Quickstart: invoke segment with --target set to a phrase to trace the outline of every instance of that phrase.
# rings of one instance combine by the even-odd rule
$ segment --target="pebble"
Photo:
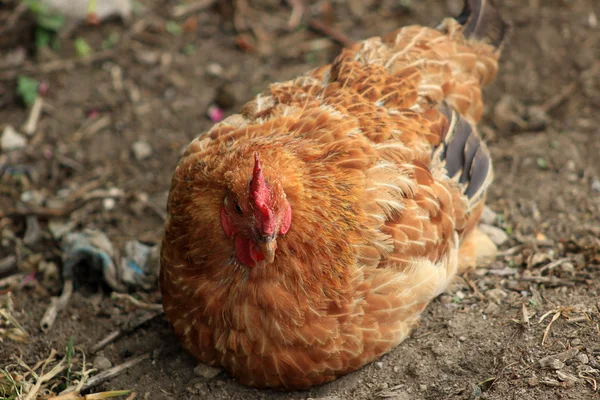
[[[108,369],[112,367],[112,363],[105,357],[100,355],[95,358],[93,362],[93,367],[100,371]]]
[[[575,274],[575,269],[574,265],[570,262],[564,262],[564,263],[560,265],[560,270],[569,274]]]
[[[598,192],[600,192],[600,179],[598,178],[593,178],[591,185],[592,190]]]
[[[497,304],[500,304],[504,298],[505,299],[508,296],[506,292],[505,292],[501,289],[497,288],[490,290],[486,292],[486,294],[490,300],[491,300]]]
[[[505,231],[500,228],[490,225],[484,224],[480,224],[479,227],[483,233],[485,233],[490,238],[492,242],[498,246],[500,246],[508,240],[508,236]]]
[[[143,141],[135,141],[132,146],[132,150],[136,159],[139,161],[146,159],[151,156],[153,152],[152,148],[147,142]]]
[[[492,302],[491,301],[485,310],[484,313],[488,315],[494,315],[499,313],[500,309],[500,308],[496,303]]]
[[[530,387],[534,387],[539,385],[539,379],[535,377],[532,377],[528,379],[528,384]]]
[[[27,143],[27,139],[21,134],[16,131],[11,125],[7,125],[4,129],[0,141],[0,148],[4,151],[8,151],[21,149],[25,147]]]
[[[383,362],[375,362],[375,367],[378,369],[382,369],[383,367]]]
[[[480,218],[483,223],[489,225],[494,225],[497,220],[497,213],[487,206],[485,206],[483,210],[482,214]]]
[[[579,350],[575,348],[572,348],[568,350],[561,353],[556,354],[547,356],[539,360],[539,363],[542,368],[549,369],[559,370],[565,367],[565,362],[571,359],[576,356],[579,352]]]
[[[206,73],[209,75],[216,77],[222,77],[224,73],[224,69],[223,68],[220,64],[216,63],[209,63],[206,68]]]
[[[585,354],[582,353],[577,356],[577,358],[581,364],[588,364],[589,362],[589,357]]]
[[[208,379],[214,378],[216,376],[221,372],[220,368],[213,367],[205,364],[201,363],[194,368],[194,372],[197,376],[202,377]]]
[[[114,209],[116,202],[114,198],[105,198],[103,201],[103,208],[108,211]]]

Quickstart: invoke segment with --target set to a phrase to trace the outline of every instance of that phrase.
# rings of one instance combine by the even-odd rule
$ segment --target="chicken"
[[[335,61],[294,80],[273,84],[234,114],[191,142],[178,165],[172,180],[161,258],[161,287],[165,313],[183,347],[204,363],[220,366],[248,386],[299,389],[325,383],[355,370],[394,348],[408,336],[427,304],[446,289],[456,275],[473,268],[479,259],[495,255],[495,245],[476,228],[493,173],[489,154],[475,127],[482,114],[481,88],[496,76],[500,48],[508,28],[488,1],[469,0],[458,19],[445,19],[436,29],[410,25],[381,38],[371,38],[342,51]]]

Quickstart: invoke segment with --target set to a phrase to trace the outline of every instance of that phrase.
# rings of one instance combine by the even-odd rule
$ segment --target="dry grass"
[[[114,398],[124,396],[129,400],[133,399],[136,395],[130,390],[119,390],[83,395],[79,393],[96,369],[87,369],[85,354],[81,349],[74,347],[71,339],[67,346],[65,355],[61,358],[57,357],[57,351],[52,349],[46,359],[39,361],[32,366],[28,365],[21,357],[13,356],[13,362],[0,369],[0,398],[8,400],[32,400],[36,399],[55,400],[71,400],[80,399],[93,400]]]

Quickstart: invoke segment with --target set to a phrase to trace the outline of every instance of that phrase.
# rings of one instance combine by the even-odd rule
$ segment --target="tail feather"
[[[433,150],[433,158],[441,161],[445,167],[448,177],[458,182],[464,189],[464,193],[469,200],[470,207],[476,205],[483,197],[487,188],[493,179],[493,172],[491,158],[484,142],[473,125],[446,104],[442,103],[438,108],[446,117],[449,123],[447,129],[443,134],[442,144]]]
[[[498,48],[502,47],[510,34],[511,26],[503,19],[491,0],[465,0],[463,9],[460,15],[456,19],[460,24],[464,26],[463,33],[467,37],[483,40],[488,40],[490,44]]]

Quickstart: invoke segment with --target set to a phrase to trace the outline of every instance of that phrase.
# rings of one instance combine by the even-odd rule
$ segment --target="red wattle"
[[[257,262],[264,260],[264,256],[263,254],[253,241],[250,240],[241,236],[237,236],[235,239],[235,249],[236,255],[240,262],[245,265],[249,267],[255,266]]]

